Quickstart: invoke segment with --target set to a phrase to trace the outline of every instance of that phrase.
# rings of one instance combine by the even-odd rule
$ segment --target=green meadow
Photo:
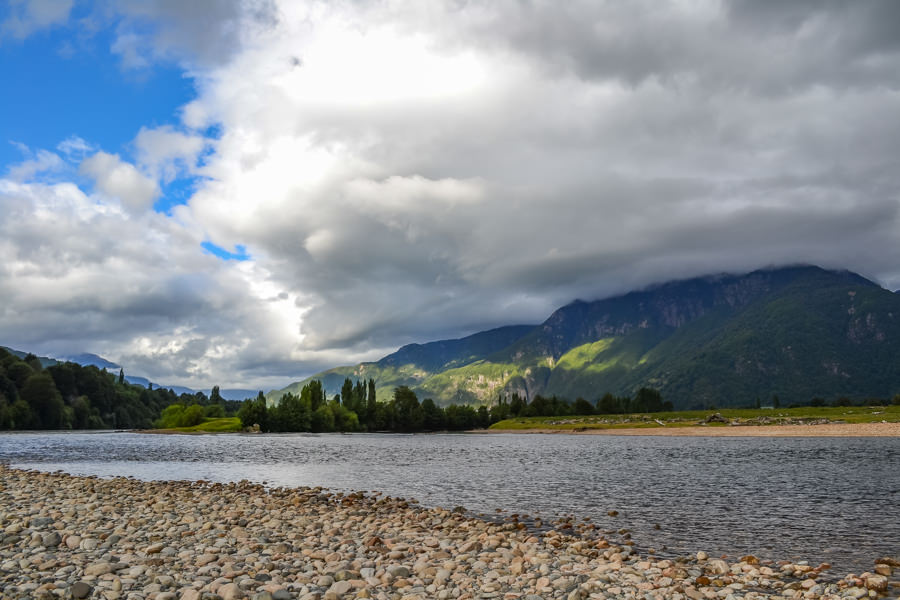
[[[195,425],[184,427],[175,427],[162,429],[161,431],[180,432],[184,432],[188,433],[193,432],[221,433],[232,432],[240,432],[242,428],[240,419],[236,417],[225,417],[221,418],[206,418],[200,423]]]

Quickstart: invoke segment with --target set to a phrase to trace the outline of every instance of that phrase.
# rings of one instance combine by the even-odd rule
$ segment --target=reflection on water
[[[122,475],[146,479],[250,480],[276,486],[321,486],[339,490],[364,490],[417,499],[424,504],[451,508],[460,505],[477,512],[493,513],[496,508],[533,515],[589,517],[603,529],[629,528],[637,545],[676,554],[701,550],[734,556],[751,553],[762,557],[832,563],[838,572],[871,570],[875,557],[899,553],[900,523],[896,510],[900,496],[900,438],[687,438],[543,435],[392,435],[372,434],[178,436],[119,433],[20,433],[0,435],[0,460],[17,467],[105,476]],[[606,515],[611,509],[620,512],[616,518]]]

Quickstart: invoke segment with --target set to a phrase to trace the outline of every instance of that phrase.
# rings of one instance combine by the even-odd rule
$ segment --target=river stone
[[[387,568],[387,572],[391,574],[395,578],[405,578],[410,575],[410,571],[408,567],[400,565],[392,565]]]
[[[241,589],[238,584],[232,583],[228,583],[220,587],[217,592],[220,597],[224,600],[236,600],[244,598],[244,593]]]
[[[88,566],[84,570],[84,574],[88,576],[97,576],[106,574],[114,572],[113,566],[107,562],[100,562],[98,563],[94,563]]]
[[[42,536],[42,545],[46,547],[55,547],[59,545],[62,541],[60,534],[56,532],[52,532]]]
[[[192,589],[187,589],[182,591],[179,600],[200,600],[201,596],[201,592],[199,590],[190,588]]]
[[[69,589],[72,599],[79,600],[89,597],[93,590],[92,586],[85,582],[81,581],[74,583]]]
[[[869,574],[865,579],[866,588],[879,592],[886,592],[888,587],[888,579],[884,576],[876,574]]]
[[[92,551],[96,549],[99,544],[97,540],[93,538],[86,538],[81,541],[80,548],[86,551]]]
[[[340,596],[347,593],[351,590],[352,586],[350,582],[346,580],[340,580],[342,581],[337,581],[330,587],[329,591],[334,593]]]
[[[708,560],[706,567],[707,572],[718,575],[722,575],[727,573],[731,570],[728,565],[724,560],[718,559]]]
[[[53,523],[55,519],[48,517],[37,517],[31,520],[31,527],[36,528],[43,527]]]
[[[147,555],[160,553],[164,547],[164,543],[156,543],[149,546],[144,550]]]

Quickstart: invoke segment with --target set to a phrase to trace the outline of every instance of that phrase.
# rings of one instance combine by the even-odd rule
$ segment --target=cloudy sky
[[[894,290],[900,283],[900,1],[742,1],[363,0],[133,1],[10,0],[0,13],[0,344],[51,355],[91,351],[126,365],[129,372],[173,384],[271,389],[330,366],[378,358],[405,343],[459,336],[501,324],[541,322],[554,308],[576,298],[593,299],[673,278],[801,262],[856,270]]]

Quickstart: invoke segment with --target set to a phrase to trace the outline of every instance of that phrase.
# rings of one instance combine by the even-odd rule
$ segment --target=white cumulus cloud
[[[117,155],[101,151],[81,161],[80,171],[94,180],[97,189],[106,196],[117,199],[125,206],[133,210],[140,211],[150,209],[159,192],[158,185],[154,180],[140,172],[134,165],[124,161]]]
[[[170,124],[155,128],[142,127],[138,133],[134,141],[139,162],[150,172],[156,174],[156,178],[168,182],[172,181],[179,173],[192,174],[195,170],[198,157],[205,147],[206,143],[202,136],[175,130]]]

